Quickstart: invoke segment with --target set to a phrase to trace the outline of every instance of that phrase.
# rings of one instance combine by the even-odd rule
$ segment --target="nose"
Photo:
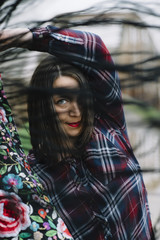
[[[69,110],[70,116],[80,117],[81,115],[81,111],[77,101],[73,101],[70,106],[70,112]]]

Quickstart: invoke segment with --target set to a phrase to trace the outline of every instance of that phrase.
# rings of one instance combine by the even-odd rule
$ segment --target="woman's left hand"
[[[28,48],[29,45],[32,41],[32,34],[29,29],[25,28],[19,28],[15,29],[10,29],[0,30],[0,51],[4,51],[5,50],[13,47],[17,47]]]

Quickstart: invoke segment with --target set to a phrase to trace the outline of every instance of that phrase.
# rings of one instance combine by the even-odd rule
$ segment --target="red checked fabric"
[[[63,219],[74,239],[79,240],[111,240],[149,240],[154,239],[152,233],[152,229],[146,191],[143,181],[139,165],[132,151],[128,138],[121,100],[121,93],[118,78],[110,55],[106,47],[100,38],[96,35],[91,33],[65,29],[60,29],[50,26],[33,30],[33,42],[29,49],[50,53],[57,56],[81,68],[89,77],[89,82],[96,99],[95,104],[95,123],[92,138],[87,147],[85,157],[79,161],[75,159],[61,163],[55,170],[51,171],[48,168],[37,163],[33,167],[39,176],[41,182],[50,195],[51,201]]]

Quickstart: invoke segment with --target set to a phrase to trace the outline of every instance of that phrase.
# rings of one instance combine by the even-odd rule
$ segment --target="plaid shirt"
[[[90,84],[96,99],[95,109],[96,109],[94,128],[91,140],[86,147],[85,157],[80,161],[73,159],[69,162],[63,162],[59,164],[55,170],[50,171],[45,165],[35,164],[32,166],[39,176],[42,183],[49,193],[54,205],[67,226],[74,239],[79,240],[100,240],[104,239],[125,240],[147,240],[154,239],[152,233],[152,229],[146,191],[143,181],[139,165],[133,153],[128,139],[122,104],[121,103],[121,94],[119,82],[111,57],[106,47],[99,36],[91,33],[71,30],[69,29],[60,29],[50,26],[32,30],[33,34],[33,42],[29,49],[50,53],[80,67],[89,77]]]

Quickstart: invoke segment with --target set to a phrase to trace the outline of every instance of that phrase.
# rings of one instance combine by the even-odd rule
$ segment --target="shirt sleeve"
[[[60,29],[52,26],[48,26],[45,28],[32,29],[33,36],[33,40],[32,45],[30,49],[49,53],[58,57],[67,62],[75,65],[79,67],[87,75],[94,95],[95,101],[95,107],[96,113],[101,114],[101,117],[108,118],[116,124],[116,128],[121,128],[124,124],[124,117],[122,104],[121,97],[121,93],[118,75],[115,70],[115,66],[113,62],[110,54],[104,43],[101,38],[97,35],[89,32],[80,31],[68,29]]]

